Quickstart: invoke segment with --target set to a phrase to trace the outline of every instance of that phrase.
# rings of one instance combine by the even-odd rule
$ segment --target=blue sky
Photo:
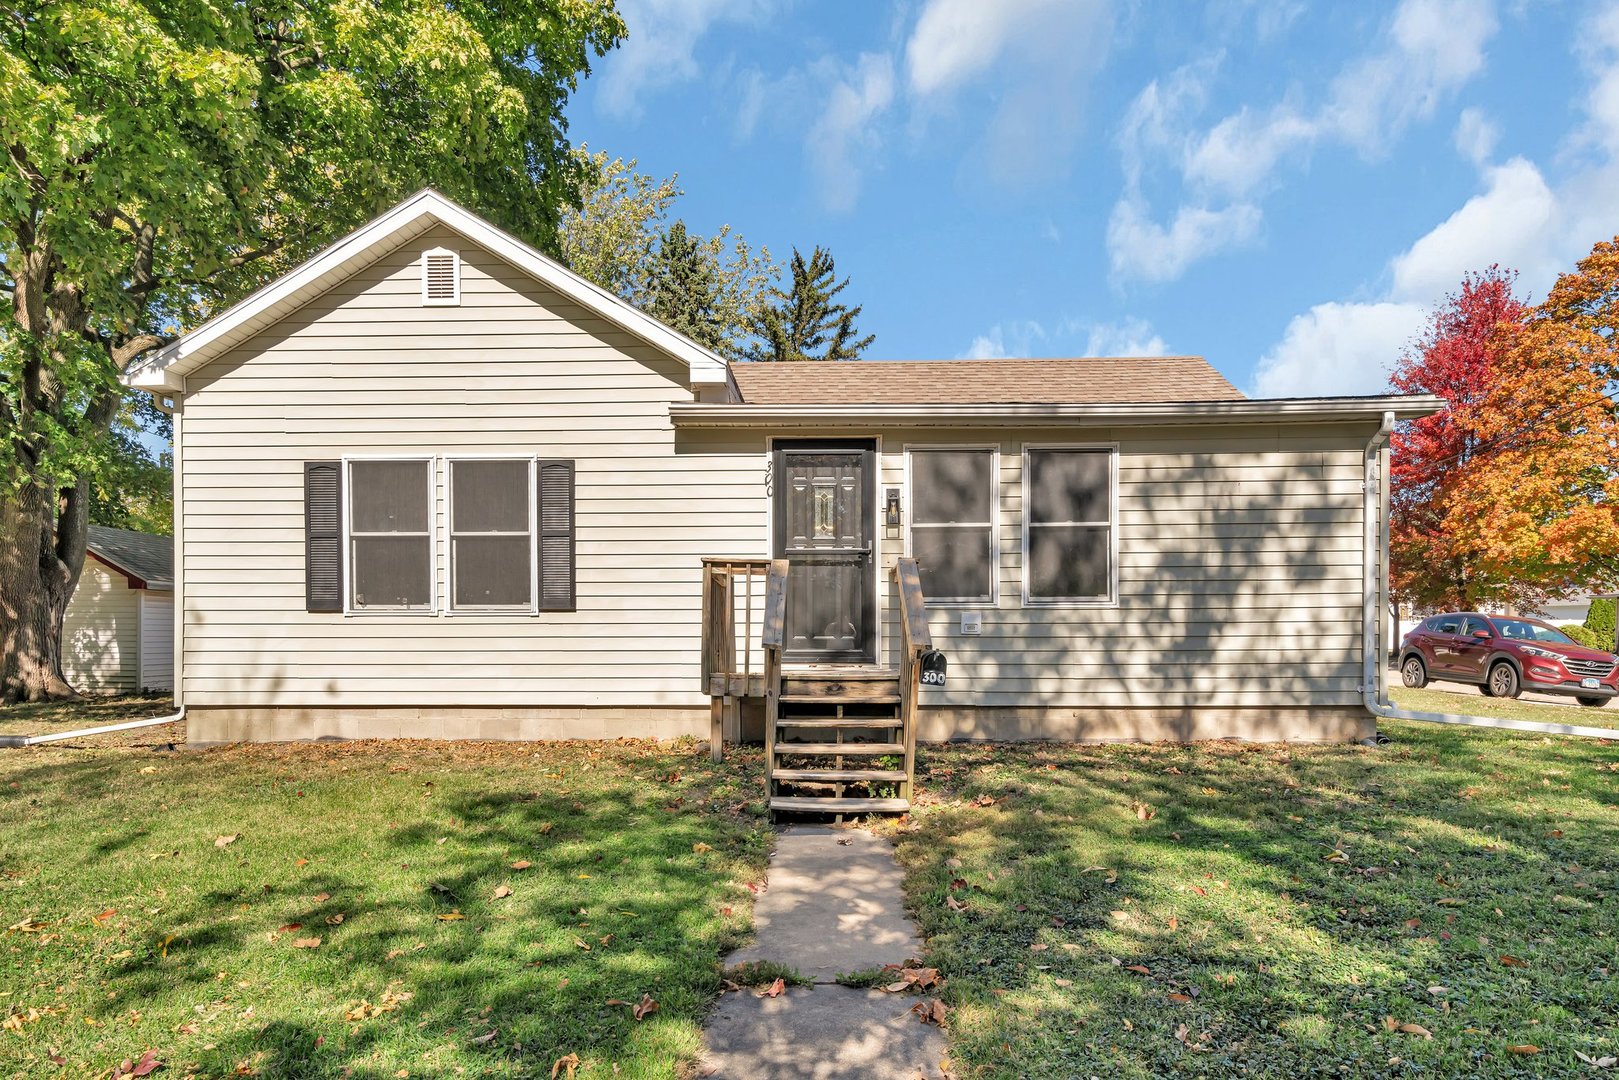
[[[599,64],[568,108],[572,138],[681,180],[680,216],[703,233],[727,223],[779,256],[820,243],[832,249],[878,358],[1201,353],[1245,391],[1273,397],[1382,390],[1386,369],[1464,272],[1497,263],[1519,269],[1523,291],[1536,298],[1598,240],[1619,234],[1619,2],[1435,0],[1320,5],[1278,0],[1108,4],[1099,0],[621,0],[631,38]]]

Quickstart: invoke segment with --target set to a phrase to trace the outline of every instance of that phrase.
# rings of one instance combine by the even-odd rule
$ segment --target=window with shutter
[[[533,611],[536,548],[533,540],[534,519],[533,510],[534,462],[533,458],[471,459],[453,458],[448,461],[450,512],[450,605],[452,611]]]
[[[305,514],[306,610],[313,612],[339,612],[343,611],[341,552],[341,488],[342,466],[340,461],[304,462]]]
[[[1115,601],[1117,569],[1114,548],[1116,540],[1115,452],[1112,448],[1028,447],[1025,452],[1023,486],[1026,602],[1033,604],[1105,604]]]
[[[542,611],[572,611],[576,609],[575,561],[575,462],[550,460],[538,463],[539,491],[539,606]]]
[[[347,538],[349,609],[356,612],[433,612],[435,605],[433,565],[433,483],[431,458],[413,459],[364,459],[348,461],[348,494]]]
[[[425,250],[422,256],[422,296],[424,305],[458,305],[460,300],[460,289],[459,258],[457,253],[443,248]]]

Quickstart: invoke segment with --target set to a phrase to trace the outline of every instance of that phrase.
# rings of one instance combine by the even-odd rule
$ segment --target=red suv
[[[1487,696],[1515,698],[1524,690],[1575,697],[1580,705],[1599,708],[1619,693],[1619,675],[1614,654],[1579,645],[1555,628],[1537,619],[1464,613],[1430,616],[1405,636],[1400,649],[1400,669],[1404,686],[1418,689],[1431,680],[1473,683]]]

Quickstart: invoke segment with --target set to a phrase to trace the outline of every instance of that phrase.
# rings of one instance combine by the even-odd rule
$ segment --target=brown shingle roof
[[[842,405],[1113,404],[1243,400],[1243,394],[1200,356],[1170,357],[817,362],[739,362],[731,367],[744,403],[766,405]]]

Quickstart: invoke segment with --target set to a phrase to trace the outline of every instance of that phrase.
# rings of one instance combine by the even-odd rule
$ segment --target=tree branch
[[[283,241],[275,240],[261,248],[248,250],[232,257],[216,269],[199,277],[169,277],[150,275],[145,280],[135,279],[122,291],[131,296],[141,296],[160,288],[172,286],[193,287],[207,285],[218,275],[278,253],[284,245]]]
[[[135,359],[145,353],[168,344],[175,339],[169,336],[148,333],[133,335],[110,346],[108,350],[113,362],[120,372],[126,371]]]

